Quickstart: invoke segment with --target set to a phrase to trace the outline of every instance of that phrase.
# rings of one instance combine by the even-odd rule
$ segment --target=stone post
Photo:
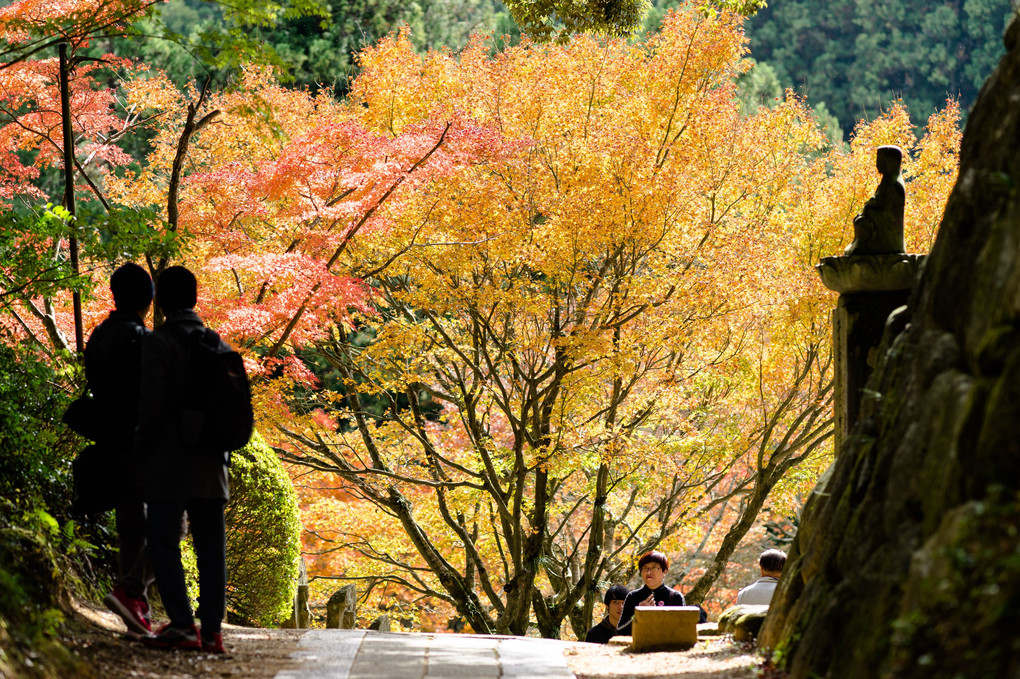
[[[357,590],[355,585],[351,584],[342,587],[332,595],[327,603],[327,611],[326,628],[354,629],[356,624]]]
[[[926,256],[913,254],[871,254],[823,258],[816,267],[826,287],[841,294],[832,315],[835,374],[835,450],[837,455],[858,417],[862,391],[876,363],[875,354],[890,314],[907,303],[917,272]]]
[[[310,608],[308,602],[309,589],[307,571],[305,560],[302,556],[299,563],[299,569],[298,582],[292,606],[292,614],[289,619],[282,624],[282,628],[300,628],[305,629],[309,627],[310,623]]]

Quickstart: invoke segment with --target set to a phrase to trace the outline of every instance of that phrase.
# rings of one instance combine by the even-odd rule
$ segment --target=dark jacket
[[[140,395],[137,429],[134,442],[136,452],[144,462],[147,501],[202,499],[228,499],[227,451],[218,457],[197,453],[184,443],[181,434],[181,405],[194,396],[185,393],[184,377],[186,368],[187,346],[180,330],[191,331],[204,327],[203,321],[191,310],[182,310],[169,315],[164,324],[146,337],[142,347],[141,371],[142,385]]]
[[[653,591],[646,586],[642,586],[640,589],[630,592],[625,600],[624,607],[617,629],[619,634],[632,635],[632,619],[637,605],[648,597]],[[686,606],[683,594],[663,584],[654,591],[656,605],[671,606]]]
[[[617,628],[611,624],[608,615],[602,621],[591,628],[587,633],[584,642],[593,643],[607,644],[612,637],[617,634]]]
[[[111,452],[122,469],[130,466],[134,458],[132,454],[132,441],[137,421],[141,368],[141,353],[143,340],[149,333],[137,313],[115,310],[94,330],[89,339],[84,354],[86,374],[98,411],[100,439],[98,443]],[[132,471],[136,477],[141,470],[135,465]]]

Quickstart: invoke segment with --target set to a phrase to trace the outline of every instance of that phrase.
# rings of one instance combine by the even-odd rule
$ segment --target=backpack
[[[112,471],[118,463],[104,446],[92,444],[85,447],[72,462],[72,498],[71,509],[74,513],[86,515],[98,515],[115,508],[118,484]]]
[[[186,364],[182,390],[181,431],[184,442],[202,454],[214,456],[242,448],[248,443],[253,430],[254,420],[249,382],[240,354],[222,344],[218,333],[204,327],[190,332],[179,329],[178,335],[185,334]]]

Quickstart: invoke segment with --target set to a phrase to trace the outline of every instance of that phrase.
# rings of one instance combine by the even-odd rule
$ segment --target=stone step
[[[390,633],[356,630],[309,630],[299,641],[299,650],[292,657],[301,663],[300,669],[279,672],[274,679],[376,679],[383,676],[389,679],[495,679],[501,677],[516,679],[576,679],[567,666],[563,651],[574,643],[540,639],[513,637],[491,637],[470,635]]]

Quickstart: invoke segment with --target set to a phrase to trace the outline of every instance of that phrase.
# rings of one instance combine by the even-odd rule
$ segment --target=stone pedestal
[[[633,640],[631,648],[637,652],[667,650],[684,650],[692,647],[698,642],[698,631],[697,627],[700,616],[700,609],[696,606],[640,606],[635,609],[633,625]]]
[[[889,314],[906,304],[917,273],[924,259],[924,255],[892,254],[831,257],[823,258],[817,267],[823,283],[830,289],[841,293],[832,316],[835,375],[835,450],[837,455],[858,417],[862,392],[876,362],[875,352],[881,340]]]

